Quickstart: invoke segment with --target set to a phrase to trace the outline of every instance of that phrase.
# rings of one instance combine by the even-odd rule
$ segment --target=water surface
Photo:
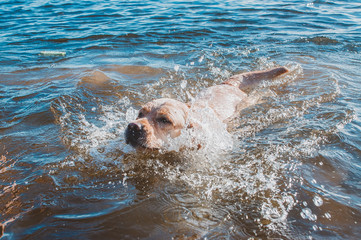
[[[190,2],[182,1],[8,1],[0,3],[0,51],[0,221],[5,227],[4,239],[253,239],[357,239],[361,233],[361,200],[360,189],[361,173],[360,70],[361,4],[357,1],[234,1],[216,2],[207,0]],[[203,88],[221,83],[233,74],[281,65],[286,66],[292,71],[284,76],[260,86],[252,93],[262,96],[260,103],[242,111],[228,126],[229,133],[204,136],[209,145],[204,151],[176,151],[153,153],[136,153],[125,144],[123,133],[127,123],[135,117],[140,106],[151,99],[169,97],[188,102]]]

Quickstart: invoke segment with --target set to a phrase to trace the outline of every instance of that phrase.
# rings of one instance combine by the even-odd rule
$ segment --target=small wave
[[[134,78],[138,78],[137,75],[140,77],[149,76],[155,76],[164,73],[164,70],[160,68],[156,68],[148,66],[132,65],[111,65],[104,68],[104,71],[113,71],[126,75],[130,75]]]
[[[116,37],[113,35],[99,34],[101,35],[91,35],[83,37],[75,38],[56,38],[44,39],[40,39],[41,41],[57,43],[64,43],[76,41],[80,41],[97,40],[110,39]]]
[[[119,203],[115,205],[105,209],[103,205],[101,210],[98,209],[94,211],[90,211],[86,213],[80,213],[78,209],[78,212],[75,214],[59,214],[54,216],[54,217],[59,219],[74,220],[83,220],[95,218],[111,214],[112,213],[119,208],[121,204]]]
[[[361,44],[353,43],[347,43],[344,47],[345,50],[351,52],[359,53],[361,50]]]

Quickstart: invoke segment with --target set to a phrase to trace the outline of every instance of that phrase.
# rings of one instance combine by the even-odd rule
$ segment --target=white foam
[[[127,119],[133,119],[136,112],[134,109],[129,106],[129,99],[125,97],[121,99],[118,103],[111,105],[98,105],[95,110],[93,106],[89,117],[87,112],[80,113],[68,110],[67,102],[63,102],[63,115],[59,117],[59,122],[63,132],[63,140],[66,145],[80,154],[84,157],[90,157],[97,159],[106,160],[106,153],[113,151],[116,149],[121,149],[124,144],[122,145],[124,129],[126,125]],[[101,114],[94,115],[96,109]],[[128,109],[125,113],[121,109]]]
[[[191,117],[195,114],[190,114],[187,125],[191,124],[194,127],[183,129],[181,134],[178,138],[170,139],[165,145],[165,149],[171,151],[178,151],[183,148],[196,149],[204,152],[208,152],[209,154],[220,153],[224,151],[230,151],[233,147],[233,138],[231,134],[227,131],[227,125],[218,119],[213,110],[210,108],[205,107],[205,108],[197,110],[196,117]]]

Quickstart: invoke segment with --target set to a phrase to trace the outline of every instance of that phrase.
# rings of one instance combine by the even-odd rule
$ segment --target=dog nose
[[[137,123],[129,123],[125,132],[125,139],[127,144],[131,144],[134,147],[142,144],[142,143],[144,136],[144,132],[143,127],[141,124]]]
[[[131,123],[127,125],[129,126],[127,127],[129,131],[134,131],[135,132],[140,131],[141,127],[140,124],[135,123]]]

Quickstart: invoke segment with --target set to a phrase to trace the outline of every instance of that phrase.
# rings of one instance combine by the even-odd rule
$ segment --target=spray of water
[[[314,126],[318,118],[309,118],[310,111],[332,101],[339,93],[337,81],[332,81],[324,93],[314,94],[311,99],[302,91],[291,91],[286,88],[303,75],[303,68],[297,64],[289,64],[290,74],[271,82],[266,82],[249,94],[259,100],[257,105],[244,110],[228,125],[218,120],[211,109],[204,107],[198,115],[202,118],[188,119],[202,127],[184,129],[179,137],[172,139],[165,143],[163,150],[157,153],[140,153],[125,145],[123,135],[124,129],[128,122],[136,118],[140,103],[135,105],[125,93],[117,101],[109,104],[100,101],[92,107],[86,107],[86,103],[91,97],[84,95],[64,96],[53,103],[53,111],[61,128],[64,144],[70,148],[79,159],[90,159],[101,162],[115,162],[122,170],[125,184],[133,178],[146,177],[153,174],[169,184],[186,187],[188,193],[203,203],[201,207],[221,205],[234,215],[246,222],[250,220],[259,227],[275,232],[287,232],[289,213],[299,204],[295,186],[302,184],[302,177],[297,175],[298,166],[302,165],[301,159],[311,157],[323,142],[327,141],[327,136],[335,132],[352,119],[355,114],[350,113],[328,129],[318,129]],[[141,102],[153,99],[153,95],[161,97],[172,97],[185,102],[191,102],[197,91],[210,85],[209,78],[219,82],[230,76],[229,70],[224,71],[212,61],[212,54],[202,54],[191,66],[197,63],[208,67],[210,76],[202,75],[199,80],[186,79],[185,70],[188,66],[175,65],[173,71],[168,72],[167,76],[152,84],[146,86],[138,95],[146,99]],[[306,207],[301,209],[300,213],[303,218],[313,221],[318,217]],[[274,63],[262,58],[257,61],[260,69],[273,67]],[[322,198],[316,196],[313,200],[316,206],[322,206]],[[184,221],[203,221],[190,218]],[[236,219],[228,218],[221,223]],[[172,204],[183,205],[176,201]]]

